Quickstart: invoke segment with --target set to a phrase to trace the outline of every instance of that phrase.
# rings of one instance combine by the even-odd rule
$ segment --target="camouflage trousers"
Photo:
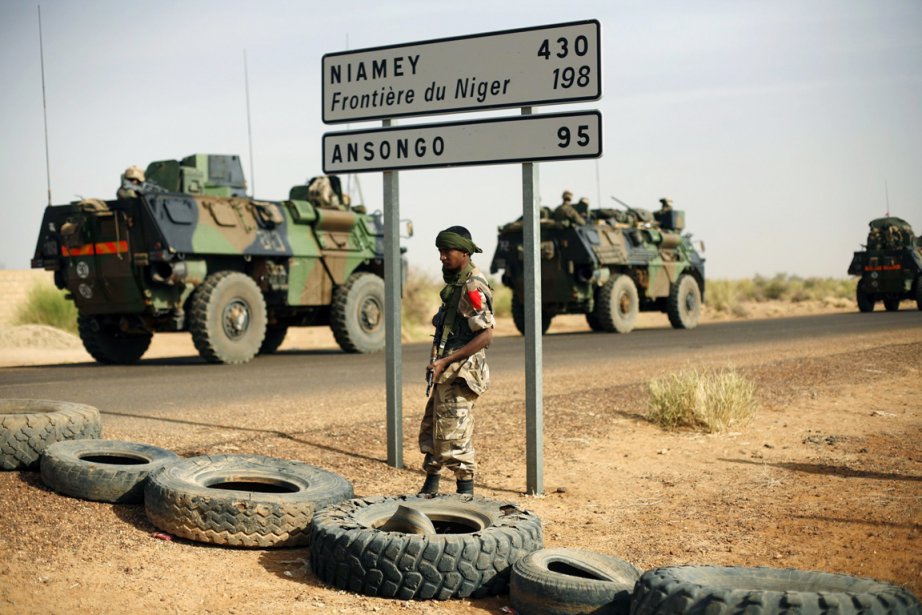
[[[424,456],[423,467],[427,474],[438,474],[443,467],[450,469],[458,480],[472,480],[476,468],[475,453],[472,440],[474,422],[472,412],[474,404],[479,396],[471,390],[463,379],[458,378],[449,383],[436,383],[433,395],[429,398],[423,418],[420,425],[419,440],[419,447]]]

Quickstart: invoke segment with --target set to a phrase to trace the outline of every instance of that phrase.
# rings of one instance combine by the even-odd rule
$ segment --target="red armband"
[[[471,304],[473,308],[476,312],[480,312],[483,307],[482,300],[482,296],[479,290],[471,290],[467,292]]]

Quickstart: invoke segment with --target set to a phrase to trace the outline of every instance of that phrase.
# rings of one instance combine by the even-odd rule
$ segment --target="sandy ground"
[[[525,496],[524,384],[520,377],[497,378],[477,408],[478,494],[517,503],[539,514],[545,526],[545,546],[587,548],[626,559],[642,569],[682,563],[785,567],[847,573],[902,584],[922,597],[922,428],[920,328],[905,335],[834,337],[820,346],[812,341],[747,347],[696,356],[694,366],[733,367],[757,384],[758,411],[752,422],[720,435],[663,431],[645,419],[647,381],[688,366],[688,359],[639,361],[626,367],[615,359],[605,378],[589,377],[575,367],[545,372],[545,495]],[[140,506],[95,503],[61,496],[46,489],[35,471],[0,472],[0,613],[307,613],[501,613],[509,596],[435,603],[368,598],[323,586],[304,563],[308,549],[238,550],[158,538]],[[208,407],[206,402],[192,402],[186,414],[197,426],[104,415],[104,437],[159,445],[184,454],[245,452],[297,459],[337,472],[353,481],[357,495],[415,492],[422,480],[413,439],[422,409],[416,388],[405,393],[405,469],[388,468],[382,400],[357,400],[346,391],[323,399],[269,397],[262,408]],[[89,359],[79,348],[14,347],[16,334],[0,334],[2,365]],[[152,353],[194,354],[186,335],[156,337]],[[285,344],[330,344],[323,331],[295,335]],[[577,319],[559,319],[550,332],[585,326]]]

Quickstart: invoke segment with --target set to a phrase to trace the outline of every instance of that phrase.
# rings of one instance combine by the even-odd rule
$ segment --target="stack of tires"
[[[138,443],[102,439],[98,409],[77,403],[40,400],[0,400],[0,468],[40,468],[43,482],[58,493],[89,500],[118,503],[144,503],[146,515],[157,528],[174,535],[203,543],[256,548],[310,546],[310,563],[319,579],[337,588],[366,595],[404,599],[443,599],[485,596],[509,592],[512,605],[520,615],[572,615],[582,613],[621,615],[678,615],[702,613],[922,615],[922,608],[913,593],[894,585],[846,575],[785,569],[702,566],[661,567],[643,573],[622,559],[585,550],[562,548],[544,549],[540,518],[515,504],[471,496],[445,495],[413,495],[354,498],[352,483],[337,474],[301,462],[255,455],[225,455],[184,458],[169,450]]]

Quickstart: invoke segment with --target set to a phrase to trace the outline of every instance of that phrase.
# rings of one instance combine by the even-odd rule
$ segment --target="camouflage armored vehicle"
[[[857,306],[861,312],[872,312],[878,299],[882,301],[887,311],[898,311],[901,300],[912,299],[916,301],[918,309],[922,310],[922,239],[915,236],[910,225],[900,218],[889,216],[870,221],[866,250],[855,252],[847,273],[859,277],[856,289]]]
[[[330,325],[338,344],[347,352],[375,352],[384,346],[383,234],[380,216],[365,215],[362,207],[351,208],[336,176],[320,176],[309,184],[291,188],[288,201],[274,202],[249,199],[239,157],[198,154],[183,159],[151,162],[144,175],[135,167],[125,172],[117,200],[89,199],[46,208],[32,266],[53,271],[56,286],[66,290],[78,309],[78,331],[87,350],[100,363],[129,364],[141,358],[156,332],[189,331],[202,358],[215,363],[244,363],[258,354],[277,351],[291,326]]]
[[[630,333],[640,311],[659,311],[667,313],[673,328],[694,328],[699,321],[704,295],[704,260],[694,248],[688,235],[683,235],[684,213],[664,204],[664,208],[657,212],[629,207],[627,211],[612,209],[584,209],[568,216],[556,216],[546,209],[542,212],[540,253],[542,289],[542,332],[546,331],[555,315],[582,313],[593,331]],[[522,221],[515,221],[499,228],[497,249],[490,267],[493,274],[503,269],[502,282],[512,289],[512,316],[518,330],[524,334],[524,305]]]

